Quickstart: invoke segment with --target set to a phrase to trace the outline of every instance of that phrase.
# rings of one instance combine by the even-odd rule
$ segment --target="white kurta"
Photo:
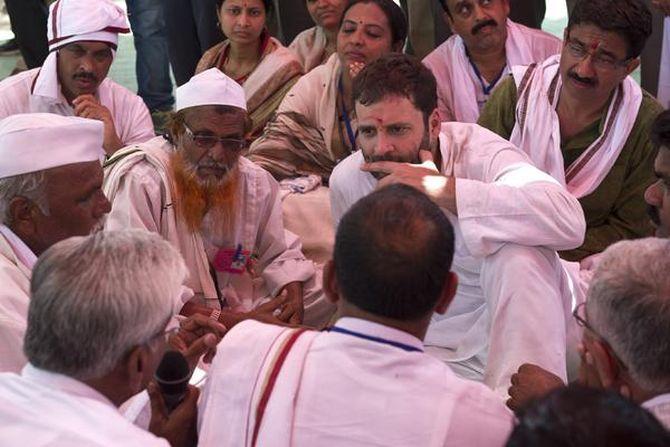
[[[440,138],[443,174],[456,177],[456,194],[458,217],[446,211],[455,231],[455,255],[452,269],[459,275],[458,292],[446,315],[435,315],[425,340],[429,352],[448,362],[464,362],[468,370],[458,372],[466,377],[478,379],[505,395],[511,376],[523,362],[535,363],[565,379],[566,320],[571,323],[571,304],[570,282],[555,251],[574,248],[582,243],[585,230],[584,216],[578,201],[552,178],[531,165],[528,157],[505,140],[478,125],[458,123],[443,123]],[[370,174],[359,169],[364,159],[359,151],[346,159],[334,170],[330,181],[333,216],[336,225],[345,212],[359,199],[373,191],[378,181]]]
[[[651,412],[661,423],[665,428],[670,430],[670,393],[666,393],[655,397],[641,404],[641,406]]]
[[[477,383],[458,379],[447,366],[422,352],[422,342],[408,333],[362,319],[343,318],[338,320],[333,331],[304,333],[288,354],[269,399],[258,437],[258,445],[279,447],[296,446],[490,446],[503,446],[512,428],[512,415],[494,393]],[[290,329],[249,321],[238,325],[229,332],[218,347],[200,407],[200,446],[248,446],[255,422],[257,405],[265,375],[273,363],[273,356]],[[242,344],[253,344],[253,352],[241,349]]]
[[[422,62],[430,68],[437,80],[438,106],[442,121],[476,122],[482,109],[496,85],[509,74],[511,67],[518,65],[528,65],[534,62],[539,62],[561,51],[561,40],[552,35],[542,31],[526,27],[508,20],[506,48],[507,64],[501,76],[491,85],[482,80],[475,70],[466,52],[464,41],[459,35],[453,35],[425,58]]]
[[[657,99],[665,109],[670,108],[670,17],[666,17],[664,20],[664,24],[663,39],[659,75],[659,81]]]
[[[23,353],[23,340],[26,328],[29,303],[31,270],[37,258],[30,250],[8,227],[0,224],[0,365],[0,372],[20,372],[27,361]]]
[[[97,96],[103,106],[109,109],[113,119],[117,135],[124,145],[128,145],[143,142],[153,138],[155,134],[149,111],[140,97],[110,79],[106,78],[99,86]],[[22,113],[52,113],[64,116],[74,116],[74,110],[60,92],[58,100],[53,100],[47,97],[33,94],[32,89],[41,68],[35,68],[10,77],[0,82],[0,119],[12,115]]]
[[[214,242],[200,234],[192,234],[178,217],[172,202],[172,187],[169,170],[169,153],[174,150],[172,145],[160,136],[129,150],[142,149],[127,156],[106,171],[104,189],[113,206],[106,220],[105,229],[114,230],[129,228],[140,228],[159,233],[179,249],[189,269],[189,277],[186,283],[209,307],[218,307],[217,288],[229,308],[235,311],[250,311],[270,295],[275,296],[287,284],[294,281],[305,282],[314,278],[314,265],[303,256],[299,239],[284,229],[278,184],[267,172],[242,157],[239,161],[239,179],[236,195],[236,213],[233,233],[223,241]],[[246,266],[241,274],[216,270],[216,286],[210,273],[210,264],[214,263],[219,250],[239,252],[248,258],[251,254],[256,261],[255,274]],[[308,296],[311,290],[313,283],[307,283],[305,292]]]
[[[97,446],[170,447],[167,441],[137,427],[125,419],[105,396],[83,383],[69,377],[41,370],[29,364],[25,367],[20,375],[9,373],[0,374],[0,436],[2,445],[13,446],[28,445],[32,447],[53,446]]]

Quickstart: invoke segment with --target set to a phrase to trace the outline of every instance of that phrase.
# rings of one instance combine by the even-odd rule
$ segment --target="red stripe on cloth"
[[[530,80],[533,74],[537,67],[537,63],[532,63],[528,68],[521,81],[519,85],[518,92],[518,96],[521,101],[521,105],[519,109],[519,114],[518,119],[520,128],[523,134],[526,118],[529,99],[530,87]]]
[[[585,166],[601,148],[609,135],[614,129],[615,122],[620,112],[624,94],[623,90],[623,86],[620,85],[618,89],[618,94],[608,121],[605,126],[603,133],[598,140],[581,159],[576,160],[573,165],[569,166],[566,172],[566,183],[569,183]]]
[[[283,347],[277,359],[269,376],[267,384],[260,399],[256,412],[256,417],[252,440],[252,446],[256,446],[258,436],[263,417],[270,397],[274,388],[278,376],[284,363],[290,351],[300,336],[308,330],[306,328],[302,328],[293,332]]]
[[[109,26],[99,31],[103,31],[117,33],[122,34],[129,33],[130,29],[129,28],[121,27],[117,27]]]
[[[52,40],[48,42],[49,47],[52,47],[53,45],[71,38],[77,36],[75,35],[69,35],[71,36],[66,36],[56,39],[52,39]],[[88,42],[101,42],[107,44],[111,48],[116,51],[117,49],[117,45],[112,43],[112,42],[107,41],[91,40],[85,40]],[[54,51],[60,48],[55,48],[49,51]]]

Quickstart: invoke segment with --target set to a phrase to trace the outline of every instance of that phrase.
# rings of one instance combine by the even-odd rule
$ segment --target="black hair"
[[[670,149],[670,109],[664,111],[657,116],[652,126],[651,133],[651,139],[655,146],[658,148],[664,147],[666,149]]]
[[[579,0],[570,15],[568,23],[568,32],[576,25],[593,25],[605,31],[613,32],[622,36],[628,44],[627,59],[635,58],[640,55],[652,31],[652,17],[651,12],[644,2],[640,0]]]
[[[397,184],[380,189],[357,202],[343,217],[337,231],[334,252],[335,275],[344,300],[367,312],[379,316],[404,321],[415,321],[430,314],[441,296],[450,271],[454,248],[454,235],[452,226],[442,210],[424,194],[409,186]]]
[[[355,101],[367,106],[375,103],[388,96],[403,96],[408,98],[423,115],[426,124],[430,115],[437,107],[436,79],[430,70],[416,57],[404,54],[388,53],[368,65],[353,79],[353,97]]]
[[[391,0],[350,0],[349,3],[343,12],[340,24],[340,28],[348,10],[355,5],[361,3],[372,3],[378,6],[386,16],[391,29],[392,39],[393,45],[404,45],[408,31],[408,24],[407,19],[402,9],[396,3]]]
[[[266,14],[268,14],[272,12],[274,8],[274,5],[272,0],[263,0],[263,2],[265,9]],[[217,11],[220,11],[221,7],[222,7],[226,0],[217,0]]]
[[[523,408],[518,415],[518,421],[507,443],[507,447],[528,447],[532,446],[555,447],[569,446],[574,447],[658,447],[670,445],[670,435],[654,416],[631,401],[612,391],[602,390],[575,385],[556,390]]]

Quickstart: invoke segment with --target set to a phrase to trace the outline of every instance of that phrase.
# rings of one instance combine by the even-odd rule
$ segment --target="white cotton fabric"
[[[0,121],[0,178],[15,176],[71,164],[102,160],[104,156],[103,146],[103,122],[77,117],[68,117],[51,114],[38,113],[36,114],[21,114],[10,116]]]
[[[447,366],[422,352],[409,352],[397,347],[340,333],[309,331],[302,335],[289,353],[279,374],[260,428],[257,445],[276,447],[317,445],[321,447],[342,446],[360,447],[373,445],[396,446],[503,446],[512,428],[512,416],[498,397],[482,385],[457,378]],[[219,346],[200,405],[199,447],[250,446],[260,397],[274,359],[292,330],[249,320],[239,324],[229,332]],[[408,333],[362,319],[340,318],[334,326],[369,336],[421,349],[421,341]]]
[[[177,88],[176,93],[176,110],[179,111],[191,107],[210,105],[214,105],[229,106],[247,110],[246,96],[243,88],[217,68],[211,68],[192,77],[187,83]]]
[[[445,315],[434,315],[424,342],[432,354],[447,362],[467,363],[472,375],[500,393],[506,395],[510,377],[523,362],[535,363],[564,378],[567,374],[565,364],[566,336],[573,298],[568,277],[554,251],[574,248],[582,244],[586,226],[582,209],[577,200],[548,175],[533,167],[528,157],[505,140],[480,126],[462,123],[443,123],[440,136],[440,149],[443,161],[439,172],[456,178],[457,216],[445,211],[455,230],[455,252],[452,270],[460,277],[457,295]],[[335,167],[330,182],[332,214],[336,227],[343,215],[353,204],[376,188],[378,182],[371,174],[360,170],[364,160],[360,150]]]
[[[143,142],[155,136],[150,114],[146,106],[140,97],[106,77],[100,84],[96,93],[97,100],[111,112],[117,134],[125,145]],[[12,115],[30,113],[47,113],[65,116],[74,116],[74,109],[67,101],[58,87],[57,99],[36,94],[31,90],[37,78],[43,71],[39,68],[23,72],[0,81],[0,120]]]
[[[480,105],[477,98],[486,98],[479,80],[467,55],[463,39],[458,35],[453,35],[425,58],[422,62],[430,68],[437,80],[438,100],[438,109],[443,121],[453,121],[473,123],[477,122],[480,114]],[[529,28],[507,19],[507,35],[506,48],[507,66],[500,80],[504,79],[510,68],[516,65],[528,65],[534,62],[539,62],[561,51],[561,40],[545,32]]]
[[[670,430],[670,393],[666,393],[655,397],[647,401],[642,403],[641,406],[651,412],[659,421],[665,428]]]
[[[116,446],[141,447],[170,447],[167,441],[137,427],[123,417],[111,401],[97,391],[83,383],[69,377],[39,369],[29,364],[23,368],[20,375],[12,373],[0,373],[0,435],[3,445],[13,446],[28,445],[32,447],[79,446],[111,447]]]
[[[566,187],[577,198],[585,197],[594,191],[610,171],[626,143],[633,127],[643,99],[642,89],[629,75],[616,90],[609,106],[603,132],[584,152],[581,156],[565,169],[561,146],[560,120],[556,111],[562,85],[562,81],[559,72],[560,56],[556,55],[536,66],[530,75],[529,67],[514,67],[513,72],[518,91],[518,98],[516,112],[516,123],[509,140],[524,151],[538,168],[549,174]],[[522,81],[528,76],[526,83]]]
[[[664,25],[662,49],[660,64],[659,81],[657,98],[665,110],[666,109],[670,108],[670,17],[666,17],[664,20]]]
[[[0,291],[0,372],[10,372],[19,373],[26,363],[26,359],[23,350],[23,340],[26,328],[30,291],[30,281],[32,265],[27,265],[24,259],[30,262],[35,256],[11,230],[3,225],[0,229],[0,282],[1,286]]]

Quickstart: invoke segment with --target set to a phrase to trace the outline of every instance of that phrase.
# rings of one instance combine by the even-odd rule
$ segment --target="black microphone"
[[[167,351],[164,355],[154,375],[154,378],[158,385],[167,408],[168,412],[172,412],[181,402],[184,398],[187,392],[189,382],[192,372],[186,359],[179,351]]]

